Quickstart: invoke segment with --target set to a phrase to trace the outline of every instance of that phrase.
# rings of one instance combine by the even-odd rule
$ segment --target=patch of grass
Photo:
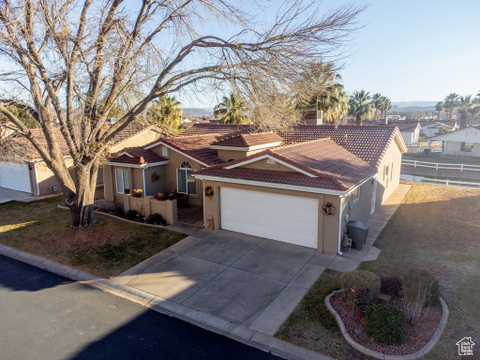
[[[342,273],[327,269],[322,274],[278,331],[275,335],[278,338],[309,349],[320,352],[339,359],[366,359],[369,358],[350,347],[341,334],[337,324],[333,316],[325,305],[324,301],[325,297],[333,291],[341,288],[340,277]]]
[[[432,272],[439,281],[441,295],[449,306],[450,314],[446,329],[439,342],[424,359],[451,359],[457,356],[456,342],[466,336],[474,336],[480,333],[480,308],[478,304],[478,295],[480,291],[480,248],[479,244],[480,204],[480,191],[454,188],[416,183],[412,188],[375,242],[375,246],[381,249],[381,253],[377,261],[361,263],[359,269],[373,271],[380,276],[402,276],[411,268],[420,267]],[[275,336],[292,343],[341,359],[361,358],[339,335],[338,325],[329,321],[329,314],[323,314],[321,304],[332,288],[336,274],[326,271],[282,326]]]
[[[0,243],[50,259],[100,276],[107,277],[115,276],[121,273],[158,252],[163,250],[181,240],[185,235],[160,228],[149,227],[125,222],[100,214],[96,214],[97,223],[84,229],[75,230],[70,227],[70,214],[68,210],[58,209],[57,204],[64,200],[61,196],[28,203],[11,202],[0,205],[2,212],[0,219]]]

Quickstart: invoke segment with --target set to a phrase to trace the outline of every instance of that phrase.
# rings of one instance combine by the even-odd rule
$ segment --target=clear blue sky
[[[471,94],[476,95],[480,90],[480,0],[372,0],[360,19],[364,26],[359,31],[351,49],[353,53],[346,61],[347,67],[341,73],[348,92],[364,88],[372,93],[379,92],[395,101],[440,101],[449,93],[454,92],[464,95]]]
[[[367,1],[353,0],[353,4],[364,4],[368,7],[358,20],[363,27],[359,29],[348,50],[350,55],[344,61],[345,67],[341,72],[346,90],[350,93],[356,90],[365,89],[371,93],[380,92],[395,102],[406,101],[440,101],[449,93],[454,92],[464,95],[470,94],[475,95],[480,91],[480,0],[371,0]],[[199,98],[179,96],[184,106],[213,107],[218,101],[222,94]],[[323,0],[323,6],[330,7],[343,2],[332,0]]]

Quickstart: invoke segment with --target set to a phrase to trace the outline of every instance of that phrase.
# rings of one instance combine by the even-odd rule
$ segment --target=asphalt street
[[[178,359],[280,359],[280,358],[173,318],[155,312],[121,298],[11,259],[0,256],[0,359]]]

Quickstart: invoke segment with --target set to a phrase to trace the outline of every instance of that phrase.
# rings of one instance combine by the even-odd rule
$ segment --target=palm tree
[[[475,103],[472,99],[472,95],[468,95],[464,97],[460,96],[456,107],[457,111],[460,115],[460,127],[463,128],[467,126],[468,116],[469,112],[471,114],[473,109],[474,111]]]
[[[356,121],[357,125],[362,125],[363,119],[370,115],[372,105],[371,98],[369,95],[369,93],[364,90],[359,91],[361,92],[355,91],[350,98],[349,103],[350,107],[349,111],[349,115],[354,116]]]
[[[181,107],[181,102],[177,100],[174,96],[171,97],[167,96],[163,96],[158,99],[153,101],[152,104],[147,112],[147,118],[151,123],[164,128],[176,134],[180,125],[183,119],[183,113]]]
[[[382,118],[385,117],[386,119],[386,113],[392,109],[392,104],[390,99],[384,96],[382,96],[380,102],[380,109],[382,113]]]
[[[377,93],[372,96],[372,104],[375,110],[375,116],[374,118],[376,122],[378,119],[378,111],[382,106],[382,95],[379,93]]]
[[[444,103],[442,102],[438,102],[435,107],[435,108],[438,113],[438,120],[440,120],[441,113],[444,109]]]
[[[247,110],[245,103],[240,99],[232,92],[229,97],[225,96],[223,97],[222,102],[215,106],[214,111],[214,115],[216,118],[220,118],[220,124],[243,124],[249,122],[249,117],[245,113]]]
[[[454,110],[457,107],[459,95],[455,93],[451,93],[445,98],[444,103],[444,108],[447,112],[448,116],[447,115],[447,120],[452,120]]]

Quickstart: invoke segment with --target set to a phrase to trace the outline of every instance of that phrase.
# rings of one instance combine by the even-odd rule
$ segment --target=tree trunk
[[[75,176],[76,180],[76,192],[73,199],[67,196],[67,203],[71,203],[70,207],[72,222],[72,226],[75,228],[81,228],[89,226],[96,222],[94,211],[94,199],[98,169],[98,163],[90,166],[81,166],[77,167]]]
[[[356,124],[360,126],[361,126],[363,122],[361,116],[357,115],[356,116]]]

